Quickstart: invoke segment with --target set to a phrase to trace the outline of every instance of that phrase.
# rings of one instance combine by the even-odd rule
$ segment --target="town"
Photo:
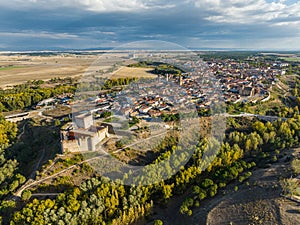
[[[63,122],[73,118],[73,122],[64,125],[61,131],[61,152],[74,152],[95,151],[101,142],[109,137],[113,139],[115,135],[109,135],[108,130],[115,133],[120,127],[124,131],[124,121],[127,121],[126,130],[136,135],[132,125],[137,124],[143,121],[143,127],[153,126],[153,121],[159,121],[168,122],[181,119],[186,115],[210,116],[216,113],[214,106],[223,108],[222,113],[226,111],[224,104],[251,103],[266,102],[270,100],[272,87],[277,84],[280,77],[285,75],[291,65],[278,59],[258,65],[256,56],[243,61],[231,59],[216,59],[187,61],[181,62],[180,57],[171,60],[169,59],[164,63],[153,65],[147,61],[141,64],[154,68],[155,78],[144,78],[129,80],[128,84],[122,87],[114,86],[104,91],[99,82],[99,92],[95,91],[83,100],[79,100],[80,90],[75,93],[65,93],[41,101],[33,108],[39,111],[39,115],[48,115],[49,109],[55,117]],[[28,113],[23,113],[6,117],[13,121],[28,117]],[[79,117],[90,122],[78,125]],[[136,64],[127,65],[130,69],[140,65],[141,61]],[[57,113],[63,106],[66,112],[61,114]],[[170,126],[160,126],[161,131]],[[129,53],[129,57],[137,58]],[[75,109],[79,104],[81,109]],[[108,129],[108,125],[115,128]],[[122,138],[118,136],[118,141]]]
[[[275,61],[266,66],[257,67],[245,62],[238,62],[234,60],[213,60],[206,63],[210,72],[197,71],[197,72],[177,74],[176,75],[170,74],[159,75],[157,79],[149,79],[142,83],[135,84],[138,91],[134,96],[127,97],[127,101],[119,100],[126,95],[130,95],[131,90],[126,89],[114,94],[99,94],[92,99],[98,114],[106,110],[120,111],[127,116],[131,117],[135,116],[140,118],[155,117],[161,116],[164,113],[173,114],[179,111],[179,106],[187,107],[193,103],[197,109],[205,108],[209,109],[212,102],[216,100],[217,96],[217,92],[221,90],[223,96],[218,99],[227,102],[235,103],[242,102],[251,102],[255,103],[260,101],[264,102],[270,99],[270,91],[274,85],[278,82],[278,77],[284,76],[290,64],[281,62]],[[71,102],[71,93],[66,95],[44,100],[37,104],[37,108],[47,105],[56,104],[66,105],[75,104]],[[203,65],[196,67],[200,69]],[[190,61],[187,65],[191,65]],[[147,89],[151,91],[144,91]]]
[[[185,218],[205,206],[199,206],[199,202],[219,200],[217,193],[229,194],[239,200],[239,193],[249,193],[254,189],[259,191],[262,185],[269,187],[263,190],[265,195],[279,197],[281,193],[285,199],[299,201],[297,192],[298,172],[291,177],[290,164],[297,166],[298,150],[286,150],[298,143],[299,123],[299,63],[290,61],[289,57],[254,54],[231,53],[232,57],[222,57],[223,52],[213,56],[200,53],[195,56],[172,52],[167,56],[146,61],[153,53],[141,58],[138,54],[121,53],[124,64],[118,63],[114,59],[111,66],[102,69],[95,66],[82,77],[74,78],[53,78],[47,81],[33,80],[10,89],[2,90],[0,107],[4,112],[5,120],[0,121],[6,124],[8,135],[16,134],[15,143],[9,150],[10,154],[18,160],[21,169],[28,180],[17,174],[9,188],[15,191],[11,195],[13,200],[22,202],[34,200],[42,203],[43,199],[59,198],[69,184],[70,188],[78,187],[83,194],[90,179],[94,181],[99,179],[107,185],[107,177],[116,183],[121,179],[124,184],[151,184],[165,177],[166,183],[153,184],[149,191],[154,193],[155,204],[169,204],[168,199],[186,188],[190,181],[196,184],[186,200],[181,201],[176,210]],[[270,183],[257,177],[274,176]],[[154,218],[161,214],[159,209],[150,215]],[[263,218],[262,210],[255,210],[255,214]],[[270,169],[272,165],[276,169],[275,176]],[[279,176],[290,177],[279,180]],[[254,202],[258,196],[251,196]],[[13,165],[15,161],[7,161]],[[157,170],[152,165],[158,165]],[[158,185],[163,185],[162,191]]]
[[[184,70],[172,74],[167,71],[162,72],[152,79],[142,79],[134,81],[120,90],[111,93],[102,93],[88,98],[88,107],[83,109],[82,113],[87,114],[87,108],[90,114],[85,116],[95,118],[94,122],[101,125],[108,124],[118,130],[120,126],[124,129],[120,121],[142,120],[145,127],[151,126],[151,121],[158,121],[154,119],[159,117],[162,121],[179,120],[181,115],[188,114],[193,115],[193,112],[201,116],[207,116],[212,115],[215,105],[221,106],[225,103],[235,104],[239,102],[248,103],[266,102],[270,99],[272,86],[278,82],[278,77],[284,76],[289,65],[288,63],[273,62],[267,66],[256,67],[247,62],[238,62],[234,60],[213,60],[205,62],[201,61],[189,61],[181,66]],[[105,138],[109,136],[105,133],[100,135],[97,129],[88,136],[88,132],[92,130],[89,128],[95,124],[86,127],[85,140],[94,140],[93,136],[98,133],[97,141],[92,141],[95,145],[82,144],[82,135],[74,135],[77,119],[75,119],[75,127],[68,125],[68,129],[61,131],[67,134],[62,136],[62,152],[72,149],[73,152],[80,151],[96,150],[96,146]],[[109,112],[111,118],[119,121],[107,124],[108,119],[101,116]],[[58,101],[64,104],[69,101],[68,97]],[[79,146],[85,146],[84,148],[74,147],[76,142]],[[179,60],[175,60],[174,65],[179,64]],[[75,102],[74,105],[82,103]],[[126,127],[131,130],[130,126]],[[103,137],[99,139],[99,135]]]

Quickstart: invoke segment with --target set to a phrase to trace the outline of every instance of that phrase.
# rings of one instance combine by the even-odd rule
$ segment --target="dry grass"
[[[68,55],[60,54],[62,55],[44,56],[16,55],[5,56],[7,55],[0,55],[0,88],[8,88],[15,85],[24,83],[30,80],[42,80],[46,81],[52,78],[76,77],[83,76],[87,73],[98,71],[105,71],[112,67],[111,66],[120,61],[120,54],[107,55],[107,57],[103,57],[99,59],[99,55],[74,55],[70,54]],[[133,68],[122,66],[122,67],[108,76],[113,78],[128,77],[137,77],[154,78],[157,76],[150,73],[151,68]],[[132,60],[127,62],[122,62],[126,65],[132,63]]]
[[[112,78],[130,77],[134,77],[141,78],[139,77],[150,78],[156,78],[157,76],[149,72],[154,69],[150,68],[140,68],[126,67],[122,67],[116,71],[112,73]]]
[[[65,106],[59,106],[53,109],[49,110],[43,112],[43,115],[55,118],[64,117],[62,116],[67,116],[72,113],[72,108]]]
[[[37,56],[21,55],[23,56],[16,55],[8,56],[0,55],[0,67],[2,68],[0,71],[0,88],[4,88],[18,84],[24,83],[30,80],[48,80],[52,78],[59,77],[74,77],[82,75],[89,66],[96,60],[97,56],[90,55],[80,56],[71,55],[67,56],[62,55],[54,56]]]

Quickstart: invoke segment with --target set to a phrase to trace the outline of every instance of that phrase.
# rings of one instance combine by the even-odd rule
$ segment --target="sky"
[[[40,50],[110,48],[137,41],[153,40],[168,41],[190,49],[238,49],[261,50],[300,50],[300,1],[296,0],[8,0],[0,0],[0,50]]]

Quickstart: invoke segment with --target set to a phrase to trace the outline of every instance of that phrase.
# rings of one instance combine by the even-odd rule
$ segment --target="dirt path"
[[[17,140],[20,140],[22,136],[23,136],[26,130],[25,127],[26,129],[27,122],[26,122],[21,129],[22,129],[22,132],[17,136]]]
[[[35,166],[33,171],[29,177],[29,179],[35,179],[36,177],[36,173],[38,170],[41,164],[41,163],[45,156],[45,146],[42,150],[41,156],[40,156],[39,160]]]
[[[116,154],[126,149],[127,148],[129,148],[136,145],[152,139],[166,134],[167,132],[168,131],[164,131],[164,132],[156,134],[156,135],[148,137],[148,138],[140,140],[126,146],[121,149],[115,150],[117,151],[112,152],[112,154]]]
[[[41,183],[47,180],[55,178],[74,168],[83,164],[97,159],[103,157],[107,155],[108,154],[105,154],[98,156],[88,159],[64,169],[63,170],[52,175],[46,177],[39,180],[34,181],[32,177],[30,176],[30,179],[13,195],[16,197],[20,197],[23,191],[31,187]],[[36,169],[31,175],[34,174],[34,178],[38,167],[36,165]],[[38,165],[41,161],[42,157],[41,157],[38,163]]]

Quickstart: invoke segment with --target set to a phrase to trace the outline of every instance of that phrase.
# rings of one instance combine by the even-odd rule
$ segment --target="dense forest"
[[[26,181],[26,178],[20,174],[18,167],[18,161],[14,159],[7,158],[7,151],[8,147],[12,145],[16,138],[18,130],[16,124],[6,121],[3,116],[0,115],[0,203],[1,201],[0,208],[0,219],[2,215],[8,214],[11,209],[15,207],[16,203],[14,201],[4,200],[8,195],[12,193],[21,185]]]
[[[164,75],[169,74],[178,75],[182,75],[180,74],[185,72],[181,69],[175,66],[164,63],[158,62],[149,62],[143,61],[141,62],[129,65],[129,67],[140,67],[144,68],[146,67],[153,68],[155,69],[151,71],[151,73],[155,74]]]
[[[15,190],[19,185],[19,184],[24,182],[25,178],[21,175],[16,173],[18,165],[18,161],[12,159],[8,160],[6,158],[6,150],[14,141],[16,137],[18,129],[17,128],[16,124],[12,123],[9,122],[4,120],[3,116],[0,115],[0,199],[1,199],[9,193]]]
[[[223,52],[220,51],[216,52],[212,52],[200,54],[200,57],[204,59],[205,61],[208,60],[214,59],[225,60],[229,59],[238,60],[246,60],[250,57],[256,56],[260,56],[262,55],[258,52],[240,51],[231,51],[229,52],[225,51]]]
[[[67,84],[57,84],[52,87],[46,87],[48,86],[43,87],[44,81],[38,81],[28,82],[28,83],[15,86],[13,89],[0,90],[0,112],[7,112],[17,110],[24,110],[30,108],[35,105],[39,102],[45,99],[53,97],[65,93],[74,93],[76,89],[76,86],[72,84],[72,80]],[[59,80],[60,83],[66,80]],[[54,82],[53,80],[49,83]]]

